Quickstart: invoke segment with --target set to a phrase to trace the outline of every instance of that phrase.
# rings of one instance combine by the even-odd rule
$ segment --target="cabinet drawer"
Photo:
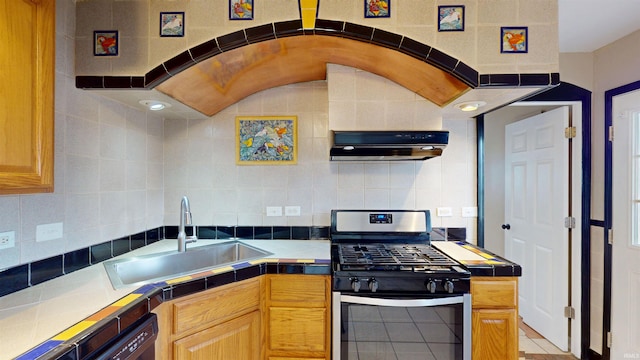
[[[231,284],[209,290],[197,295],[183,301],[177,301],[174,305],[174,334],[178,334],[194,328],[204,328],[216,323],[225,321],[244,313],[259,309],[260,303],[260,278],[246,280],[241,283]]]
[[[267,280],[268,298],[273,303],[282,303],[291,306],[295,303],[304,303],[304,307],[317,306],[323,306],[328,299],[326,281],[327,276],[303,275],[283,275],[279,276],[268,276]]]
[[[472,307],[477,308],[513,308],[517,307],[517,295],[518,285],[517,278],[505,278],[483,277],[481,278],[472,278],[471,281]]]

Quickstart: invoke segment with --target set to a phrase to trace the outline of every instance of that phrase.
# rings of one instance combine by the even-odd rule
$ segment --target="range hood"
[[[333,143],[330,152],[330,160],[335,161],[388,161],[411,160],[424,160],[439,156],[448,143],[449,131],[435,130],[433,131],[332,131]]]

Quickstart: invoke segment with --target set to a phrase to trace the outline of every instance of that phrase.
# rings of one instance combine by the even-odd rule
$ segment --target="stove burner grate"
[[[365,245],[357,244],[343,244],[338,249],[341,266],[365,267],[370,268],[385,268],[390,270],[406,266],[426,268],[445,267],[458,265],[459,264],[430,246],[426,245],[407,245],[385,244],[369,244]]]

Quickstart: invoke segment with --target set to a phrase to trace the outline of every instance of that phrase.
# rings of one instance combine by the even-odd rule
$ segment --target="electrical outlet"
[[[278,206],[267,206],[266,209],[266,216],[282,216],[282,207]]]
[[[288,216],[300,216],[301,214],[301,207],[299,206],[286,206],[285,209],[285,215]]]
[[[44,224],[36,226],[36,242],[40,242],[58,239],[63,237],[63,223],[58,223]]]
[[[452,208],[450,207],[440,207],[436,209],[436,213],[438,217],[451,217],[452,215]]]
[[[7,231],[9,232],[4,232],[0,233],[0,249],[4,249],[11,248],[15,246],[15,231]]]
[[[462,210],[462,217],[468,218],[469,217],[477,217],[477,207],[463,207]]]

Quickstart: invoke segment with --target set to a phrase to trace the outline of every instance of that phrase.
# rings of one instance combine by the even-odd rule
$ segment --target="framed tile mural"
[[[109,30],[105,31],[102,30],[98,31],[94,31],[94,56],[117,56],[119,43],[118,42],[118,31],[113,30]]]
[[[501,53],[528,53],[528,27],[501,27]]]
[[[253,7],[253,0],[229,0],[229,20],[252,20],[254,16]]]
[[[236,163],[240,165],[288,165],[297,163],[297,116],[238,116],[236,119]]]
[[[160,37],[184,37],[184,30],[185,12],[160,12]]]
[[[391,0],[364,0],[364,12],[365,18],[386,18],[390,17],[391,5]]]
[[[464,31],[464,20],[465,22],[464,13],[465,9],[463,5],[451,5],[449,6],[438,6],[438,31]]]

